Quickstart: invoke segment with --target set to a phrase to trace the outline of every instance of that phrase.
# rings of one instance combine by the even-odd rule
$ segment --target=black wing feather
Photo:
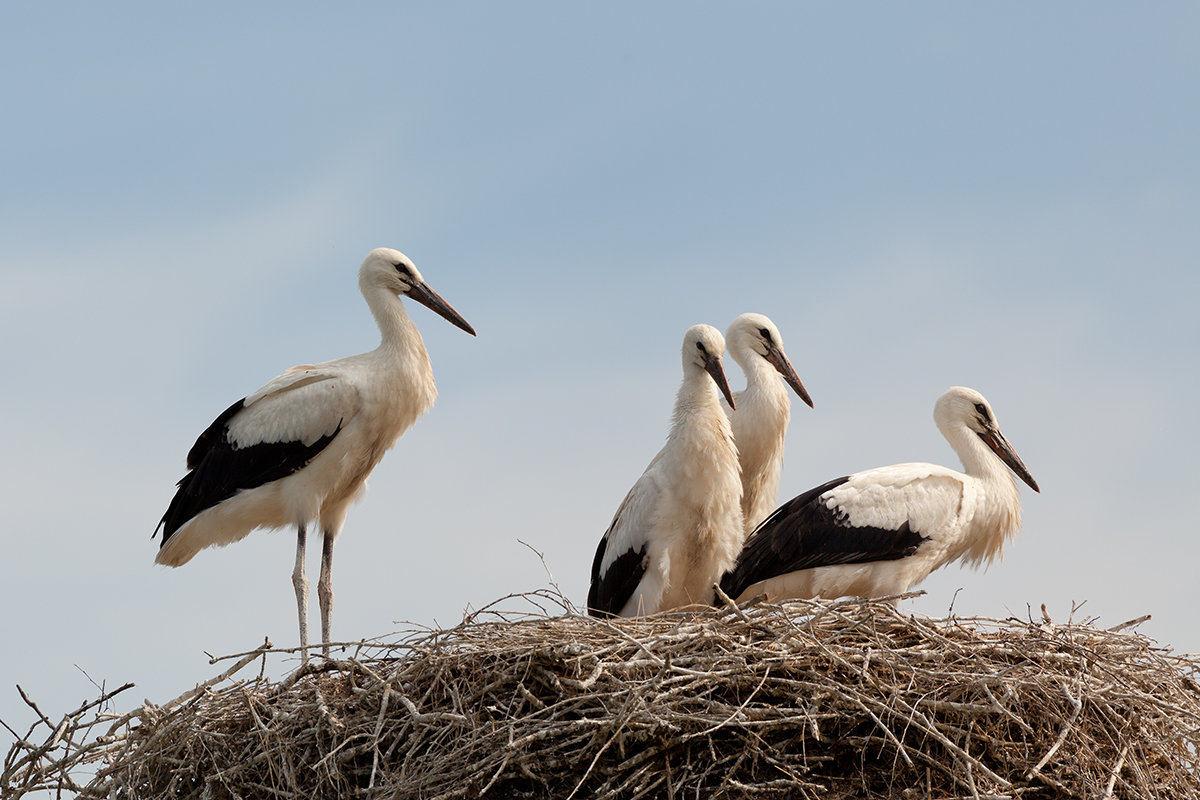
[[[178,482],[178,489],[160,523],[163,530],[162,546],[180,528],[199,513],[220,503],[242,490],[251,489],[285,477],[302,469],[334,439],[341,429],[340,421],[335,430],[307,445],[299,441],[260,443],[245,447],[237,447],[228,437],[228,423],[245,405],[244,397],[224,411],[201,435],[188,453],[187,464],[190,471]]]
[[[609,539],[607,533],[602,538],[596,552],[591,569],[591,580],[587,602],[588,613],[597,617],[616,617],[632,595],[645,573],[647,547],[646,543],[637,551],[629,550],[617,557],[609,566],[608,570],[601,577],[600,569]]]
[[[186,465],[189,470],[195,470],[203,460],[206,454],[226,441],[226,427],[228,422],[240,411],[245,407],[245,398],[239,400],[223,411],[197,439],[187,455]]]
[[[826,483],[797,496],[777,509],[750,534],[734,568],[723,577],[721,587],[731,598],[737,598],[751,584],[791,572],[827,566],[895,560],[913,555],[927,538],[911,529],[908,520],[896,530],[866,526],[854,527],[844,513],[838,513],[819,500],[820,496],[850,480],[847,476]]]

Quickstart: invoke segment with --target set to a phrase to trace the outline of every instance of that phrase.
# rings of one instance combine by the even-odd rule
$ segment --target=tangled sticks
[[[520,595],[538,610],[513,614],[493,605],[447,630],[415,631],[393,642],[359,643],[349,659],[314,663],[275,683],[261,675],[238,680],[238,673],[273,650],[247,654],[221,677],[170,703],[107,719],[85,708],[56,725],[44,718],[12,747],[4,764],[4,795],[17,797],[36,788],[67,789],[88,797],[311,797],[414,798],[857,797],[1123,797],[1160,798],[1194,796],[1199,789],[1200,689],[1194,679],[1200,661],[1164,651],[1142,635],[1072,622],[910,617],[886,602],[852,601],[757,605],[607,622],[580,616],[557,594]],[[40,746],[30,740],[39,728],[51,731]]]

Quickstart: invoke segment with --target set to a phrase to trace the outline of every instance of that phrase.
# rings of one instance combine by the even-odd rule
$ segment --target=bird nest
[[[390,641],[352,644],[345,659],[313,661],[277,683],[264,676],[270,645],[241,657],[226,672],[174,701],[120,715],[102,713],[115,691],[53,723],[45,716],[7,752],[0,789],[14,799],[34,790],[65,790],[86,797],[630,798],[651,797],[926,798],[1178,798],[1199,796],[1200,689],[1194,679],[1200,660],[1172,654],[1123,626],[1105,630],[1087,623],[960,618],[932,619],[904,613],[888,602],[850,601],[752,605],[605,622],[581,616],[555,593],[521,595],[535,610],[513,613],[496,606],[473,614],[451,629],[414,631]]]

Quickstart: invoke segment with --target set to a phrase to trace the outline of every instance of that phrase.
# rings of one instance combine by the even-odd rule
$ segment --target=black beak
[[[437,293],[424,282],[413,284],[407,294],[407,296],[425,306],[456,326],[474,336],[476,333],[472,326]]]
[[[734,399],[726,378],[720,358],[710,353],[706,353],[704,367],[726,399],[731,409],[735,409]]]
[[[978,435],[1003,462],[1034,491],[1040,493],[1039,487],[1019,456],[1000,431],[996,428],[991,428]]]
[[[810,408],[814,407],[812,400],[783,351],[777,347],[770,346],[765,358],[781,375],[785,381]]]

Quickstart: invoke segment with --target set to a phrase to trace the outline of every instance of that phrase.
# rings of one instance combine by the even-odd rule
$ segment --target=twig
[[[728,608],[741,619],[747,623],[751,620],[746,614],[728,594],[722,589],[718,583],[713,585],[714,592],[716,597],[724,606]]]
[[[1106,630],[1110,632],[1119,632],[1139,625],[1151,619],[1153,615],[1146,614],[1111,627]]]
[[[1050,760],[1064,742],[1079,715],[1082,708],[1082,701],[1072,696],[1067,686],[1063,684],[1062,689],[1072,707],[1072,712],[1062,728],[1056,740],[1043,757],[1026,776],[1026,780],[1032,780]]]
[[[54,723],[39,710],[31,735],[11,745],[0,782],[6,800],[44,791],[94,798],[124,796],[414,796],[447,800],[482,796],[696,797],[722,794],[810,797],[851,786],[912,786],[929,797],[1015,798],[1042,791],[1077,797],[1200,797],[1200,777],[1189,766],[1200,745],[1200,658],[1172,654],[1144,636],[1095,628],[1088,623],[958,617],[934,619],[898,610],[888,602],[850,600],[736,604],[716,593],[721,607],[610,621],[582,617],[561,594],[545,590],[508,596],[469,613],[453,627],[409,626],[394,634],[353,643],[353,658],[313,660],[273,681],[267,666],[276,650],[268,643],[232,658],[223,674],[161,706],[148,703],[124,715],[109,715],[106,697]],[[1012,774],[1027,774],[1029,752],[1045,754],[1028,784],[1009,786]],[[1056,759],[1069,738],[1079,757]],[[244,671],[258,657],[260,669]]]
[[[265,642],[257,651],[251,651],[231,667],[219,675],[200,684],[162,705],[163,708],[172,708],[196,697],[209,688],[224,681],[257,658],[264,657],[271,646],[269,642]]]
[[[49,719],[43,714],[34,701],[30,699],[19,683],[16,687],[23,701],[38,715],[42,722],[48,726],[53,727],[53,726]]]
[[[1106,787],[1104,796],[1105,800],[1111,800],[1116,781],[1129,751],[1129,745],[1125,745],[1111,771],[1110,777]]]
[[[548,583],[553,590],[561,596],[566,597],[561,592],[545,559],[545,555],[543,551],[539,551],[530,544],[518,538],[517,542],[527,548],[536,555],[541,563],[546,574]]]

